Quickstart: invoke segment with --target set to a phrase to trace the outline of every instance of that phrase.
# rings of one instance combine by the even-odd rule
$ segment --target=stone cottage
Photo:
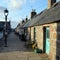
[[[59,53],[60,49],[60,2],[57,2],[56,4],[56,0],[48,0],[48,9],[46,9],[37,15],[34,16],[34,17],[30,19],[31,20],[27,22],[24,26],[25,29],[25,27],[28,28],[28,32],[30,36],[31,41],[33,41],[37,42],[38,48],[42,50],[43,52],[44,53],[45,53],[49,56],[51,60],[60,60],[60,51]]]
[[[28,27],[31,23],[31,20],[34,22],[32,19],[35,18],[33,17],[37,15],[37,14],[35,10],[36,9],[33,9],[30,15],[31,15],[29,20],[28,21],[23,27],[25,31],[26,37],[28,36],[30,37],[26,39],[29,40],[27,39],[31,40],[31,29],[32,28]]]

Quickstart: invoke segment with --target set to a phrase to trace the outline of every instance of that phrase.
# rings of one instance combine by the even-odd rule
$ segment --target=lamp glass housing
[[[4,15],[7,16],[8,16],[8,12],[9,13],[7,9],[4,10]]]

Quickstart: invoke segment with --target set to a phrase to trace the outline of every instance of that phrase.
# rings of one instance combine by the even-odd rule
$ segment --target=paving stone
[[[2,51],[1,49],[0,52],[0,60],[46,60],[44,59],[46,58],[42,59],[44,57],[41,57],[42,55],[37,54],[32,51],[30,51],[30,50],[25,48],[24,44],[26,43],[24,42],[23,42],[19,39],[18,35],[17,37],[14,33],[11,33],[8,37],[7,44],[8,42],[7,46],[8,44],[8,47],[3,47]]]

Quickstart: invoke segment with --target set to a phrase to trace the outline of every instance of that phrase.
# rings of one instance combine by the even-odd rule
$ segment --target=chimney
[[[31,13],[31,18],[32,18],[37,14],[34,8]]]
[[[27,15],[26,17],[26,23],[28,20]]]
[[[26,21],[22,20],[22,24]]]
[[[54,3],[56,3],[56,0],[48,0],[48,9],[51,8]]]

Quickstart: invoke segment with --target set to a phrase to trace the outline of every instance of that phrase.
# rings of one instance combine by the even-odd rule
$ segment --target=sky
[[[48,0],[0,0],[0,21],[5,21],[5,19],[3,18],[5,18],[4,14],[4,10],[7,8],[9,11],[8,17],[8,21],[11,21],[11,24],[12,28],[15,28],[19,22],[20,22],[24,19],[26,18],[26,15],[29,19],[30,17],[30,11],[31,13],[32,9],[35,9],[37,13],[39,13],[43,10],[47,8],[48,4]],[[60,0],[56,0],[58,1]]]

